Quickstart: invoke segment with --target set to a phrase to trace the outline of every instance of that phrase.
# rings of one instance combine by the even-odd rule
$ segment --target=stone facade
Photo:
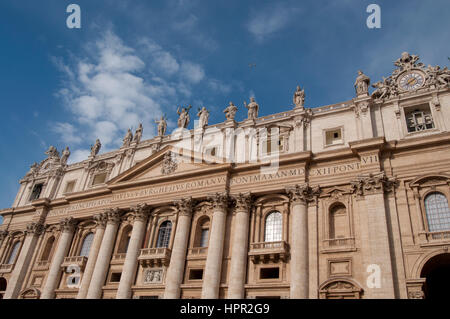
[[[225,111],[227,121],[209,126],[206,120],[193,130],[184,129],[189,121],[189,106],[180,113],[179,129],[167,136],[165,118],[161,119],[157,137],[141,142],[142,126],[135,136],[128,130],[122,148],[99,156],[100,140],[93,146],[91,156],[83,162],[67,165],[68,147],[62,155],[53,147],[46,152],[47,158],[39,164],[35,163],[23,179],[12,208],[0,211],[5,220],[0,227],[0,294],[5,298],[289,298],[424,298],[425,271],[433,258],[447,255],[450,244],[450,225],[445,229],[445,215],[436,229],[429,214],[433,208],[426,202],[431,194],[439,200],[450,198],[450,93],[448,69],[422,65],[416,56],[403,53],[391,76],[373,85],[376,89],[371,96],[367,90],[371,80],[360,71],[355,83],[356,98],[342,103],[312,108],[305,104],[305,92],[298,87],[289,111],[258,118],[258,109],[262,107],[253,98],[247,106],[249,118],[239,123],[233,119],[236,108],[232,102]]]

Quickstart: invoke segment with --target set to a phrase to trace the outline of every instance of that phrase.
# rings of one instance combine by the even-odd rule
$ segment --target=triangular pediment
[[[134,166],[120,174],[108,182],[109,185],[112,185],[135,181],[137,182],[146,181],[169,177],[180,177],[187,174],[200,174],[205,173],[216,168],[229,165],[222,164],[220,159],[212,156],[209,156],[184,149],[179,149],[171,146],[167,146],[158,152],[148,157]]]

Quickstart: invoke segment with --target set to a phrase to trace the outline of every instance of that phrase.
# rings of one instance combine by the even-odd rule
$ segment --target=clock
[[[424,76],[420,73],[419,72],[411,71],[412,72],[408,72],[401,76],[398,83],[399,83],[400,88],[406,91],[412,91],[416,90],[420,88],[424,85],[425,80]]]

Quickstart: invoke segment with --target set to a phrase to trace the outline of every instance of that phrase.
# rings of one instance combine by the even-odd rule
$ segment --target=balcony
[[[73,256],[71,257],[65,257],[61,267],[66,268],[70,266],[77,266],[83,271],[86,265],[87,261],[87,257],[83,256]]]
[[[327,239],[323,240],[323,248],[322,253],[340,251],[352,251],[356,250],[355,245],[355,240],[352,236],[347,238],[337,238]]]
[[[36,262],[36,263],[33,269],[39,271],[44,271],[49,270],[50,265],[50,261],[46,261],[46,260],[44,261],[40,261]]]
[[[126,253],[117,253],[112,256],[111,264],[117,264],[121,265],[124,264],[126,256]]]
[[[260,263],[277,262],[280,260],[286,262],[289,256],[289,248],[288,244],[284,241],[280,241],[276,242],[270,242],[250,243],[250,250],[249,255],[253,263]]]
[[[444,244],[448,244],[450,241],[450,231],[440,231],[436,232],[425,232],[418,234],[421,239],[421,244],[426,246],[431,245],[431,246]]]
[[[140,255],[138,259],[141,265],[145,267],[152,267],[156,266],[161,267],[162,265],[167,266],[169,265],[171,254],[171,250],[167,248],[146,248],[140,250]]]
[[[208,251],[208,247],[197,247],[193,248],[189,248],[188,250],[188,254],[187,258],[188,260],[205,259],[207,256]]]
[[[7,273],[11,272],[14,266],[13,264],[1,264],[0,267],[0,273]]]

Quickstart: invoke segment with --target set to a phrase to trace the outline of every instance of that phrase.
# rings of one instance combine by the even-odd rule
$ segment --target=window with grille
[[[32,201],[38,199],[39,199],[40,196],[43,188],[43,184],[42,183],[40,184],[36,184],[34,187],[30,197],[30,201]]]
[[[443,231],[450,230],[450,212],[447,199],[443,194],[438,192],[434,192],[426,196],[425,201],[425,207],[428,224],[429,231],[432,232]]]
[[[282,215],[280,212],[276,211],[271,213],[266,217],[265,228],[265,242],[272,242],[281,241],[282,239]]]
[[[94,238],[94,234],[92,233],[90,233],[84,238],[82,246],[80,253],[80,256],[88,257],[89,255],[90,249]]]
[[[209,231],[209,229],[207,228],[203,228],[201,231],[200,243],[200,247],[208,247]]]
[[[434,128],[434,123],[429,106],[427,105],[423,105],[412,109],[406,109],[405,112],[407,127],[408,132],[415,132],[422,131]]]
[[[7,264],[13,264],[15,261],[20,247],[20,243],[19,241],[15,243],[14,242],[13,248],[11,250],[10,256],[9,256]]]
[[[170,221],[166,221],[162,223],[159,229],[158,239],[156,248],[167,248],[169,245],[170,238],[172,226],[172,224]]]

